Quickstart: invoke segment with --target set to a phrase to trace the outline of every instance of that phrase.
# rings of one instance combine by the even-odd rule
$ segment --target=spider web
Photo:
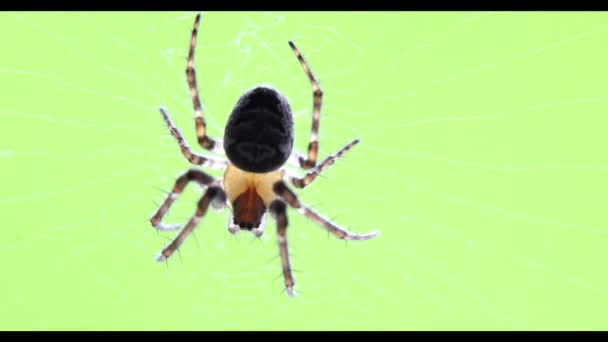
[[[383,233],[377,241],[344,244],[290,211],[289,243],[299,296],[291,302],[282,291],[273,220],[267,218],[266,233],[260,241],[247,234],[229,235],[225,228],[229,213],[208,212],[195,232],[165,267],[152,259],[176,234],[155,232],[146,221],[179,175],[188,167],[165,128],[156,108],[165,106],[192,147],[196,147],[191,104],[184,71],[193,13],[139,14],[128,20],[125,14],[42,15],[19,13],[2,14],[13,30],[25,31],[50,57],[19,54],[16,40],[3,36],[3,46],[15,47],[0,65],[0,73],[16,83],[7,93],[17,96],[33,89],[49,107],[10,99],[0,109],[3,124],[0,164],[6,171],[0,203],[6,222],[3,268],[10,275],[1,290],[10,317],[4,317],[2,328],[65,329],[359,329],[596,328],[605,325],[608,277],[595,271],[599,260],[606,260],[607,224],[595,208],[606,199],[608,160],[599,154],[606,141],[593,135],[608,104],[603,71],[590,72],[605,52],[584,67],[540,66],[558,56],[574,61],[608,34],[605,18],[597,15],[571,21],[572,27],[544,31],[518,45],[507,30],[513,23],[533,21],[534,13],[481,13],[439,15],[377,14],[366,21],[363,14],[347,14],[334,26],[331,13],[203,13],[196,55],[199,88],[210,135],[219,138],[232,104],[246,89],[263,82],[274,85],[289,97],[294,113],[297,149],[304,152],[310,129],[311,90],[305,76],[285,42],[292,39],[306,56],[326,95],[321,118],[321,158],[358,136],[363,142],[300,194],[303,200],[338,223],[360,232],[378,228]],[[191,184],[166,217],[167,223],[187,222],[202,191]],[[554,82],[552,70],[599,86],[535,94],[531,89]],[[561,212],[537,203],[556,186],[578,198],[578,206]],[[590,130],[589,137],[572,138],[580,156],[561,145],[564,156],[552,152],[559,133],[571,138],[564,122]],[[492,49],[477,49],[475,55],[453,51],[471,49],[476,41],[466,39],[485,25],[495,28]],[[517,83],[502,86],[491,79],[504,69],[523,74]],[[386,34],[407,29],[408,35],[384,50]],[[480,97],[465,93],[463,82],[477,85]],[[423,60],[454,53],[431,68]],[[509,150],[520,138],[528,148],[514,147],[515,152],[532,151],[524,157]],[[535,186],[491,189],[497,182]],[[440,106],[442,97],[454,107],[449,113]],[[481,150],[478,144],[490,141],[493,150]],[[403,21],[420,24],[414,32]],[[495,95],[498,91],[511,97],[507,100]]]

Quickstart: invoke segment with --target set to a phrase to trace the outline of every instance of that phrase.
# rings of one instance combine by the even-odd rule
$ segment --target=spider
[[[161,107],[160,112],[172,136],[176,139],[182,154],[190,163],[211,169],[224,171],[222,179],[217,179],[196,168],[192,168],[178,177],[171,192],[150,219],[152,226],[161,231],[181,230],[175,239],[158,254],[157,261],[164,261],[174,253],[198,224],[210,207],[219,211],[231,206],[232,212],[228,224],[229,233],[236,234],[240,229],[249,231],[259,238],[264,232],[267,211],[276,222],[279,249],[285,288],[290,298],[295,295],[294,287],[295,281],[291,270],[287,239],[287,206],[292,208],[339,238],[346,240],[366,240],[378,236],[378,231],[362,234],[356,234],[331,222],[301,202],[286,183],[290,183],[297,188],[304,188],[315,180],[318,175],[359,142],[356,138],[332,155],[317,164],[319,126],[323,92],[304,58],[292,41],[288,42],[311,82],[313,92],[313,115],[311,135],[307,155],[300,154],[293,149],[293,124],[291,108],[285,96],[271,86],[260,85],[248,90],[240,97],[232,111],[225,127],[223,140],[210,137],[207,133],[203,110],[199,97],[194,62],[194,55],[200,20],[200,13],[195,19],[190,41],[186,73],[194,110],[195,129],[199,145],[208,151],[225,155],[228,160],[210,157],[193,152],[165,109]],[[195,212],[185,226],[164,224],[162,219],[176,199],[192,180],[206,189],[198,204]],[[287,163],[308,171],[304,177],[298,177],[282,167]]]

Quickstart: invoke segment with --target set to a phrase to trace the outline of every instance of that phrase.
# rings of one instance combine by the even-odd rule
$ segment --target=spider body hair
[[[286,163],[292,152],[294,139],[293,134],[293,122],[291,108],[285,96],[271,86],[260,85],[244,93],[239,99],[230,115],[225,127],[224,138],[224,149],[227,157],[233,165],[244,171],[256,173],[267,173],[276,170]]]

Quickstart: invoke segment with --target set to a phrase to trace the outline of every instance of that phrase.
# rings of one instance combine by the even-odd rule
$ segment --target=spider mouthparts
[[[239,227],[238,226],[230,225],[228,229],[230,233],[234,235],[235,234],[239,231]]]
[[[250,223],[241,223],[239,227],[240,227],[241,230],[245,230],[250,231],[254,230],[254,228],[258,228],[259,227],[259,223],[254,223],[256,224]]]
[[[258,228],[254,228],[253,230],[252,228],[252,233],[258,238],[259,238],[263,235],[264,231],[264,230]]]

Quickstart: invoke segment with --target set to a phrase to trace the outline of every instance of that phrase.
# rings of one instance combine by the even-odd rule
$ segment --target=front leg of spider
[[[273,189],[274,193],[280,198],[286,202],[299,213],[316,223],[338,238],[345,240],[368,240],[378,236],[380,231],[372,231],[374,232],[360,234],[351,232],[344,228],[333,223],[328,219],[323,217],[318,213],[302,203],[291,189],[288,188],[284,181],[279,181],[274,184]]]
[[[277,223],[277,232],[280,255],[282,263],[282,270],[286,289],[289,295],[293,297],[295,295],[294,286],[295,282],[293,276],[290,264],[287,241],[287,235],[286,233],[288,224],[286,210],[286,203],[303,215],[315,222],[340,239],[349,240],[367,240],[378,236],[379,232],[375,231],[370,233],[360,234],[354,233],[334,224],[311,209],[300,202],[295,193],[287,187],[284,181],[277,181],[273,186],[273,191],[278,198],[271,203],[269,210],[271,214]]]
[[[282,265],[282,272],[287,293],[291,297],[295,297],[295,292],[294,287],[295,283],[290,264],[287,239],[287,229],[288,223],[285,203],[281,200],[277,199],[272,202],[269,208],[270,213],[277,223],[277,236],[279,249]]]
[[[175,239],[166,247],[162,251],[157,258],[158,261],[163,261],[170,257],[179,247],[199,223],[202,218],[207,212],[209,205],[211,205],[216,208],[220,208],[224,206],[226,201],[226,195],[223,189],[218,186],[212,186],[207,189],[202,197],[198,202],[196,211],[186,225]]]
[[[214,179],[206,173],[196,169],[190,169],[179,177],[176,181],[174,187],[165,200],[150,220],[152,226],[161,231],[179,230],[182,225],[170,225],[162,223],[162,219],[174,202],[179,196],[190,182],[194,181],[202,187],[206,187],[213,183]]]

